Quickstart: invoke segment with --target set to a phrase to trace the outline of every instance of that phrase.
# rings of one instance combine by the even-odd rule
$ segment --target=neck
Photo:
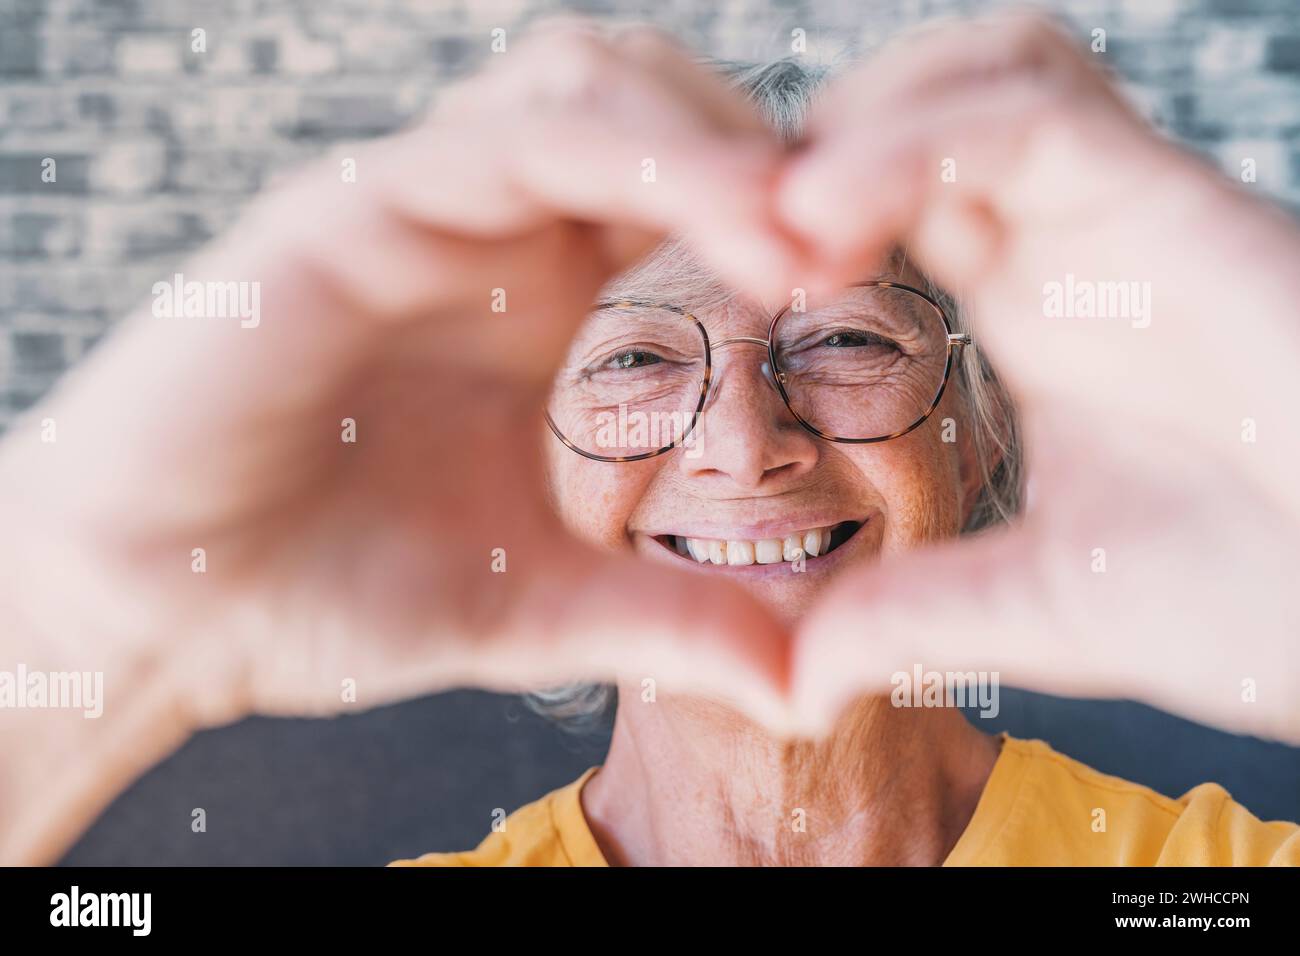
[[[968,824],[998,754],[999,740],[976,730],[954,709],[895,709],[886,698],[864,698],[846,712],[828,737],[815,742],[781,740],[722,705],[688,697],[643,704],[630,687],[621,697],[608,757],[582,791],[583,812],[610,865],[938,865],[946,858]]]

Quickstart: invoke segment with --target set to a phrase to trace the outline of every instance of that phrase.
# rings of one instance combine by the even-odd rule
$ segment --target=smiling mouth
[[[681,556],[702,564],[738,566],[775,564],[813,559],[827,555],[847,542],[866,522],[850,520],[833,525],[793,533],[780,538],[728,540],[692,537],[673,534],[656,535],[654,540]]]

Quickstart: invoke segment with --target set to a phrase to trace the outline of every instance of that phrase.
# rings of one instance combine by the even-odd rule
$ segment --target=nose
[[[819,453],[815,437],[800,426],[783,401],[768,360],[766,340],[749,337],[734,337],[713,344],[713,372],[707,400],[692,446],[680,460],[688,477],[750,491],[776,493],[812,470]]]
[[[770,346],[768,340],[749,336],[737,336],[724,339],[710,346],[710,352],[715,353],[730,347],[740,345],[752,345],[763,349],[765,354]],[[779,389],[775,379],[775,375],[767,358],[764,358],[760,370],[770,386],[779,394]]]

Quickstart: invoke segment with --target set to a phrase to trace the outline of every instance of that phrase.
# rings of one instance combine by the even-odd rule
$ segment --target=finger
[[[541,578],[546,593],[522,603],[517,612],[520,642],[528,650],[521,656],[515,641],[507,639],[499,645],[499,658],[473,663],[473,675],[523,676],[531,682],[558,683],[576,674],[581,678],[600,680],[619,679],[659,694],[705,696],[741,709],[770,728],[781,729],[787,722],[789,635],[776,619],[750,595],[735,587],[715,587],[716,582],[667,568],[651,567],[633,557],[594,555],[572,568],[549,568]],[[539,643],[532,635],[539,619],[550,622]]]
[[[803,150],[784,177],[777,206],[795,233],[816,246],[827,265],[825,283],[841,282],[865,262],[876,262],[904,231],[930,222],[934,211],[961,226],[982,225],[977,217],[951,215],[954,202],[976,208],[1029,185],[1018,182],[1018,173],[1034,158],[1022,148],[1045,128],[1060,127],[1074,114],[1109,113],[1135,120],[1099,69],[1081,55],[1057,27],[1039,14],[1002,14],[925,31],[892,44],[863,67],[832,85],[813,109]],[[962,242],[950,241],[943,251],[956,250],[955,258],[942,259],[941,267],[964,276],[977,275],[981,258]],[[925,238],[950,236],[949,232],[932,228]]]
[[[770,140],[773,132],[747,99],[714,70],[703,65],[671,37],[657,30],[640,27],[630,27],[617,32],[613,40],[616,51],[628,56],[650,74],[675,90],[683,102],[692,104],[713,129]]]
[[[770,138],[772,131],[746,98],[671,36],[642,24],[610,29],[589,20],[561,18],[541,22],[508,57],[499,57],[484,73],[441,92],[435,116],[463,122],[483,117],[485,111],[517,113],[525,103],[546,104],[561,102],[589,86],[587,61],[593,61],[606,82],[621,73],[638,75],[640,81],[674,91],[683,104],[688,105],[700,121],[714,129]]]
[[[970,691],[965,703],[975,708],[977,687],[995,695],[1008,686],[1065,697],[1135,699],[1199,722],[1294,744],[1300,740],[1300,709],[1294,705],[1296,661],[1277,619],[1259,625],[1277,636],[1225,649],[1225,630],[1193,620],[1173,623],[1149,611],[1151,592],[1135,594],[1129,613],[1112,615],[1088,605],[1108,583],[1096,576],[1062,602],[1034,591],[1054,587],[1053,574],[1031,564],[1021,541],[1010,535],[909,558],[854,579],[853,594],[841,591],[824,603],[800,630],[792,665],[792,710],[805,734],[823,734],[850,704],[864,696],[887,696],[913,683],[914,674],[963,674]],[[1260,707],[1242,699],[1244,678],[1266,685],[1271,704]],[[917,706],[916,697],[899,699],[895,706]],[[1080,576],[1092,573],[1081,560]]]
[[[604,278],[631,265],[647,248],[671,233],[680,234],[724,277],[739,288],[762,290],[792,255],[790,244],[777,227],[770,197],[782,156],[774,142],[692,129],[684,121],[630,134],[598,116],[569,113],[521,119],[505,126],[485,124],[471,128],[421,127],[358,157],[367,180],[344,193],[331,181],[333,169],[300,184],[258,220],[264,235],[275,236],[332,274],[347,295],[382,317],[425,316],[453,290],[476,285],[465,280],[467,267],[496,273],[487,289],[507,283],[500,259],[471,259],[453,243],[466,239],[509,240],[564,222],[593,230],[601,240],[601,262],[574,263],[576,274]],[[342,249],[337,241],[341,234],[357,238]]]
[[[770,201],[774,177],[784,156],[779,134],[759,114],[752,102],[714,69],[704,65],[674,39],[655,29],[637,26],[611,32],[606,50],[618,60],[619,69],[609,68],[609,75],[635,71],[638,84],[672,93],[679,112],[706,143],[717,137],[757,146],[766,170],[756,191],[744,187],[749,179],[743,159],[732,171],[737,179],[727,187],[747,209],[737,221],[726,211],[720,216],[702,214],[711,208],[689,200],[679,212],[675,211],[665,227],[692,240],[706,251],[716,249],[739,264],[734,272],[724,264],[723,274],[738,276],[736,285],[762,299],[784,299],[795,277],[811,272],[804,247],[782,230]],[[645,109],[617,111],[637,118],[632,137],[637,138],[652,120]],[[497,96],[510,97],[510,84],[502,84]],[[541,44],[532,51],[549,56]],[[545,70],[545,62],[539,62],[530,69]],[[755,230],[763,244],[753,244]],[[582,35],[588,41],[593,34],[589,31]]]
[[[902,117],[919,105],[938,96],[981,88],[1015,77],[1044,79],[1054,84],[1064,83],[1121,101],[1106,80],[1104,72],[1082,54],[1073,39],[1057,23],[1040,12],[1001,12],[975,19],[939,18],[897,37],[862,65],[836,82],[822,95],[809,117],[808,136],[816,137],[855,117],[882,120]]]
[[[794,253],[776,223],[769,197],[784,152],[778,137],[745,97],[659,32],[636,27],[605,41],[588,29],[554,31],[523,46],[508,68],[468,85],[438,111],[444,128],[473,129],[491,116],[491,128],[501,134],[497,143],[466,151],[475,164],[467,180],[508,178],[516,188],[500,194],[505,210],[521,218],[505,222],[517,228],[546,216],[567,215],[597,223],[631,223],[686,236],[724,276],[749,291],[768,285]],[[470,187],[458,197],[432,196],[425,214],[435,220],[448,198],[474,202],[480,191]],[[490,204],[481,215],[491,229],[500,227],[494,215],[502,206]],[[386,177],[411,188],[411,176]],[[417,194],[398,198],[412,206],[421,201]],[[483,161],[493,156],[504,160],[501,167]]]
[[[1122,131],[1105,113],[1072,106],[1069,88],[1014,77],[982,89],[948,95],[908,115],[886,120],[852,122],[812,143],[791,163],[778,187],[777,205],[783,221],[841,271],[880,255],[896,241],[923,230],[931,214],[961,205],[989,209],[1004,221],[1034,214],[1042,219],[1084,210],[1109,183],[1110,163],[1094,163],[1087,143],[1103,133],[1114,142]],[[946,243],[926,257],[940,280],[964,288],[978,281],[980,268],[994,252],[988,248],[951,257],[955,243]],[[1036,189],[1069,181],[1074,189]],[[1055,182],[1043,182],[1042,167],[1049,167]],[[921,238],[942,240],[944,234],[936,230]]]
[[[791,662],[792,707],[814,732],[827,728],[850,703],[864,695],[889,694],[895,673],[911,674],[917,662],[929,669],[999,672],[1010,683],[1016,674],[1025,686],[1077,689],[1078,682],[1064,682],[1057,667],[1044,668],[1040,648],[1048,643],[1031,635],[1056,632],[1045,608],[1026,600],[1021,592],[1032,580],[1032,568],[1023,547],[1009,534],[904,555],[869,570],[853,574],[851,586],[846,583],[831,590],[801,626]],[[1047,662],[1068,668],[1067,654],[1057,651]],[[997,640],[990,640],[988,622],[998,620]]]

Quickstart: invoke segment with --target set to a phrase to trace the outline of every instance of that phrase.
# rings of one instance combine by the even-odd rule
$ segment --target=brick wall
[[[502,26],[510,39],[537,17],[569,8],[598,17],[650,21],[713,54],[754,60],[787,55],[793,28],[806,30],[809,56],[826,61],[861,54],[901,27],[943,12],[982,10],[992,4],[946,0],[732,0],[720,3],[494,0],[0,0],[0,428],[39,397],[65,368],[79,359],[126,309],[148,298],[149,287],[226,224],[269,177],[341,141],[374,136],[397,128],[428,104],[441,83],[471,70],[489,54],[490,30]],[[1058,4],[1076,23],[1082,44],[1097,27],[1107,30],[1107,58],[1123,74],[1132,95],[1162,128],[1211,156],[1235,176],[1244,157],[1256,161],[1258,188],[1300,209],[1300,0],[1080,0]],[[56,181],[42,181],[42,163],[55,159]],[[194,29],[205,30],[206,51],[191,49]]]

